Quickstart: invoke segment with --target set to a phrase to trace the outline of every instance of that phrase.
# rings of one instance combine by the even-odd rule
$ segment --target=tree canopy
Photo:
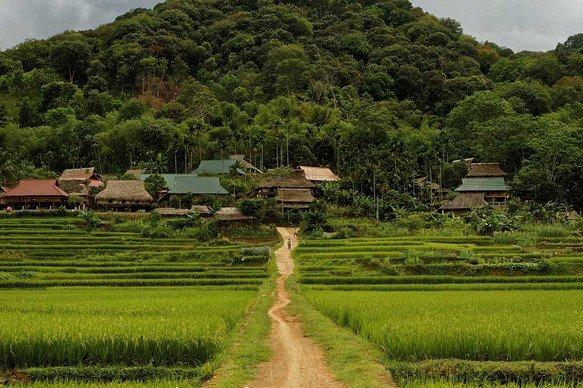
[[[9,180],[40,168],[53,171],[93,164],[101,171],[119,173],[132,166],[156,166],[155,172],[190,170],[201,158],[221,158],[236,152],[267,168],[303,164],[329,165],[350,180],[355,189],[366,193],[411,192],[417,176],[441,177],[453,160],[468,157],[501,163],[513,182],[517,194],[530,199],[562,201],[583,209],[583,144],[583,33],[573,36],[548,53],[517,53],[489,42],[482,43],[463,33],[459,23],[451,19],[440,19],[412,6],[408,0],[339,1],[335,0],[238,1],[169,0],[150,10],[138,9],[117,18],[114,22],[86,32],[67,32],[46,40],[30,40],[0,54],[0,179]]]

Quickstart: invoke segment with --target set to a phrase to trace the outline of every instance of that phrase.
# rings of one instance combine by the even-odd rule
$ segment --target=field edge
[[[390,373],[381,362],[382,354],[364,340],[350,331],[337,325],[314,308],[301,293],[301,289],[294,274],[287,279],[286,286],[290,294],[291,302],[288,308],[291,315],[299,318],[304,334],[312,339],[324,352],[329,368],[336,378],[348,387],[386,387],[395,385]]]

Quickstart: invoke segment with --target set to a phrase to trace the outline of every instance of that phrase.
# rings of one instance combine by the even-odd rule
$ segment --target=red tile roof
[[[64,197],[68,197],[68,194],[58,186],[55,180],[38,180],[33,179],[29,180],[23,180],[19,182],[18,186],[12,189],[10,189],[5,193],[4,197],[8,198],[13,197],[32,197],[36,196],[51,197],[59,196]]]

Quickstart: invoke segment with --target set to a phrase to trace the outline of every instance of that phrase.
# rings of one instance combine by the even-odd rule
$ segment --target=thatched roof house
[[[462,183],[456,190],[458,196],[453,200],[442,206],[440,210],[446,212],[465,212],[473,208],[480,207],[489,204],[496,207],[505,206],[508,199],[508,187],[505,182],[505,173],[500,167],[499,163],[472,163],[467,176],[463,178]]]
[[[310,189],[292,188],[278,188],[277,191],[276,200],[282,207],[287,208],[308,208],[315,199]]]
[[[300,166],[299,169],[304,172],[305,177],[310,181],[317,184],[319,183],[340,181],[340,177],[333,173],[331,169],[327,167],[318,167],[304,166]]]
[[[129,208],[146,207],[152,204],[154,200],[150,194],[146,190],[143,181],[139,180],[109,180],[106,185],[105,189],[96,195],[96,201],[98,205],[115,208]]]
[[[415,185],[416,183],[417,188],[422,189],[427,188],[431,191],[435,193],[441,192],[445,190],[437,183],[431,181],[426,177],[420,177],[415,180]]]
[[[278,204],[285,209],[300,208],[307,208],[315,200],[314,196],[315,184],[308,180],[302,170],[295,170],[287,176],[271,180],[263,183],[255,190],[251,193],[259,197],[268,198],[275,198]]]
[[[466,177],[468,178],[475,177],[503,177],[507,175],[500,167],[499,163],[471,163],[469,171]]]
[[[135,176],[133,177],[138,178],[147,171],[143,168],[137,168],[135,169],[130,169],[126,171],[124,175],[131,176]]]
[[[236,207],[222,207],[214,214],[213,218],[219,221],[225,221],[229,222],[240,221],[246,221],[252,219],[252,217],[246,216]]]
[[[473,208],[478,208],[486,205],[487,204],[484,193],[471,193],[462,193],[458,194],[455,198],[442,206],[439,210],[446,212],[461,213],[469,211]]]
[[[58,179],[58,185],[69,194],[84,197],[88,196],[91,188],[94,187],[99,187],[103,185],[103,180],[101,176],[95,172],[95,167],[86,167],[88,168],[69,169],[65,170]]]
[[[7,189],[0,198],[0,202],[6,205],[14,207],[18,206],[25,207],[48,207],[61,206],[65,204],[68,198],[68,194],[58,186],[56,180],[51,179],[47,180],[30,179],[20,181],[16,187],[11,189]]]
[[[312,182],[308,180],[302,170],[294,170],[290,175],[265,182],[260,185],[260,189],[266,189],[275,190],[281,188],[312,189],[316,186]]]

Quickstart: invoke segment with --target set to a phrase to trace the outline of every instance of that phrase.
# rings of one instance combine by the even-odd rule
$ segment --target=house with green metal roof
[[[235,171],[243,176],[246,172],[239,164],[237,160],[233,159],[222,159],[220,160],[205,160],[201,161],[197,169],[194,170],[193,173],[199,175],[225,175],[229,174],[233,171]]]
[[[163,177],[165,181],[165,185],[166,189],[169,189],[174,186],[176,177],[195,177],[198,175],[190,173],[192,174],[157,174],[162,176]],[[140,180],[144,181],[150,176],[156,174],[140,174],[139,177]]]
[[[175,177],[173,186],[169,189],[168,194],[173,195],[225,195],[229,194],[227,190],[221,186],[220,182],[218,177],[200,176],[189,175],[189,176],[185,175]]]
[[[496,207],[502,207],[506,205],[508,198],[509,189],[505,181],[505,174],[501,169],[498,163],[472,163],[466,177],[462,179],[462,184],[455,190],[458,194],[456,198],[442,206],[440,210],[444,212],[463,213],[477,207],[488,205]]]

